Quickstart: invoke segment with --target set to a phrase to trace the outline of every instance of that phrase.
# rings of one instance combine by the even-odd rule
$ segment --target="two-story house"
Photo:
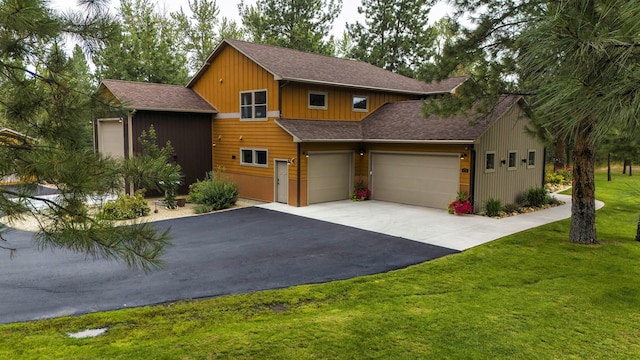
[[[166,98],[167,105],[146,106],[145,126],[153,122],[153,112],[173,115],[171,130],[157,137],[163,141],[172,137],[191,138],[199,144],[198,149],[177,155],[177,160],[200,156],[210,162],[211,168],[220,166],[238,186],[242,197],[301,206],[322,202],[348,199],[355,183],[362,181],[372,190],[372,199],[439,208],[445,208],[459,190],[469,192],[477,205],[493,197],[510,204],[525,189],[541,186],[543,175],[543,146],[523,131],[529,119],[522,107],[520,97],[501,98],[489,114],[470,113],[447,119],[423,116],[421,99],[454,91],[466,81],[464,77],[450,78],[438,83],[426,83],[399,75],[362,62],[233,40],[224,40],[213,52],[204,65],[185,87],[104,81],[100,89],[130,110],[117,137],[124,136],[123,144],[132,142],[137,115],[141,109],[135,103],[145,92],[151,99]],[[210,116],[210,132],[204,135],[205,127],[194,130],[184,119],[195,115]],[[132,90],[114,89],[123,84]]]

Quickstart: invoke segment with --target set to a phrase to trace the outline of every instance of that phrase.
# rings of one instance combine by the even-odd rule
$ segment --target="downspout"
[[[301,192],[301,144],[299,141],[297,144],[297,157],[298,161],[296,162],[297,164],[297,190],[296,188],[297,194],[297,202],[296,206],[299,207],[301,206],[300,198]]]
[[[475,182],[476,166],[476,152],[472,143],[470,146],[470,189],[469,197],[471,200],[475,208],[475,186],[476,180]]]
[[[547,155],[547,150],[546,145],[543,149],[542,166],[542,172],[541,187],[543,187],[545,186],[546,174],[546,169],[544,165],[546,163]]]

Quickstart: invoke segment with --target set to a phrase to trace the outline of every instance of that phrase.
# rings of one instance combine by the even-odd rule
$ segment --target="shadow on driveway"
[[[179,300],[211,297],[289,287],[294,285],[325,282],[390,271],[458,252],[451,249],[255,207],[251,207],[218,213],[171,220],[155,223],[158,228],[170,227],[174,243],[165,256],[166,267],[148,274],[127,269],[124,265],[101,260],[88,259],[83,255],[60,250],[39,252],[33,246],[31,240],[32,232],[11,231],[4,235],[13,247],[20,248],[17,257],[10,261],[7,254],[0,264],[2,274],[0,298],[0,323],[6,323],[155,304]]]

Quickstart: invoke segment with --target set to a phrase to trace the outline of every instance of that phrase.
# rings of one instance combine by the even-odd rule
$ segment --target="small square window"
[[[311,109],[317,109],[326,110],[327,108],[327,93],[325,92],[317,92],[309,91],[308,96],[308,107]]]
[[[256,155],[256,164],[261,165],[267,165],[267,151],[265,150],[257,150],[255,151]]]
[[[485,171],[487,172],[491,172],[495,171],[495,152],[488,152],[486,153],[485,162]]]
[[[241,162],[245,164],[253,164],[253,150],[247,149],[242,149],[244,150],[241,150],[242,155]]]
[[[529,168],[533,168],[535,167],[536,159],[536,151],[534,150],[529,150],[528,153],[528,160],[527,167]]]
[[[508,170],[517,170],[517,152],[515,151],[510,151],[508,157]]]
[[[359,111],[364,112],[368,111],[368,97],[364,96],[353,96],[352,99],[352,110],[355,111]]]

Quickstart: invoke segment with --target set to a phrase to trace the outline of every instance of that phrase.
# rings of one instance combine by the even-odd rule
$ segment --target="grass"
[[[568,243],[568,219],[518,234],[454,255],[401,270],[343,281],[198,301],[185,301],[171,304],[0,326],[0,358],[131,359],[205,359],[209,358],[346,359],[362,358],[399,359],[434,358],[497,359],[634,359],[640,356],[640,244],[634,241],[639,202],[640,178],[618,175],[608,184],[605,173],[597,173],[597,198],[607,203],[597,216],[599,246],[581,246]],[[87,339],[71,339],[65,333],[100,327],[110,328],[106,335]]]

